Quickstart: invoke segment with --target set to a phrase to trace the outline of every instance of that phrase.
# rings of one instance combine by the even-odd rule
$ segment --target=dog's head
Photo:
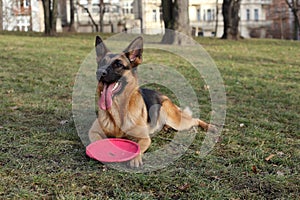
[[[118,54],[115,54],[109,51],[109,50],[105,45],[102,40],[98,35],[95,42],[97,61],[97,65],[96,77],[99,83],[98,88],[100,94],[99,103],[99,107],[103,110],[107,110],[111,108],[112,104],[112,99],[123,91],[129,81],[127,79],[129,74],[134,76],[136,68],[142,61],[143,45],[143,37],[138,37],[132,41],[126,49],[122,52]]]

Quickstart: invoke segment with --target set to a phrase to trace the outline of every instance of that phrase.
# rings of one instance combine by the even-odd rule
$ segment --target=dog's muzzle
[[[104,77],[107,76],[108,72],[107,72],[106,68],[101,68],[97,70],[96,73],[96,77],[99,82],[103,76]]]

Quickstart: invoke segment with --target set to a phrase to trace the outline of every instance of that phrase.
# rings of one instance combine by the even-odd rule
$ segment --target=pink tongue
[[[109,85],[105,84],[104,83],[104,87],[100,98],[98,102],[99,106],[102,110],[107,110],[111,108],[112,104],[112,90],[115,84],[116,83],[113,83]]]

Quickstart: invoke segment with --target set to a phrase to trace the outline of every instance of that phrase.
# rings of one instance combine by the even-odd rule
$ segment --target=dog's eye
[[[118,68],[124,68],[124,65],[122,63],[118,62],[114,65]]]
[[[120,74],[122,74],[124,70],[124,65],[123,64],[119,62],[115,62],[115,64],[114,62],[112,66],[113,68],[115,73]]]
[[[127,69],[129,68],[125,66],[125,64],[124,66],[122,62],[115,62],[113,66],[115,69],[120,70]]]

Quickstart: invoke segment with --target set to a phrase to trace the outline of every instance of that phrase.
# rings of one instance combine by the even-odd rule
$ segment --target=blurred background
[[[163,34],[166,28],[180,31],[188,35],[200,37],[217,37],[227,39],[250,38],[256,38],[299,39],[300,0],[191,0],[187,1],[171,0],[0,0],[0,30],[13,31],[26,31],[43,32],[48,35],[54,35],[60,32],[93,32],[116,33],[126,31],[130,31],[135,33],[154,34]]]

